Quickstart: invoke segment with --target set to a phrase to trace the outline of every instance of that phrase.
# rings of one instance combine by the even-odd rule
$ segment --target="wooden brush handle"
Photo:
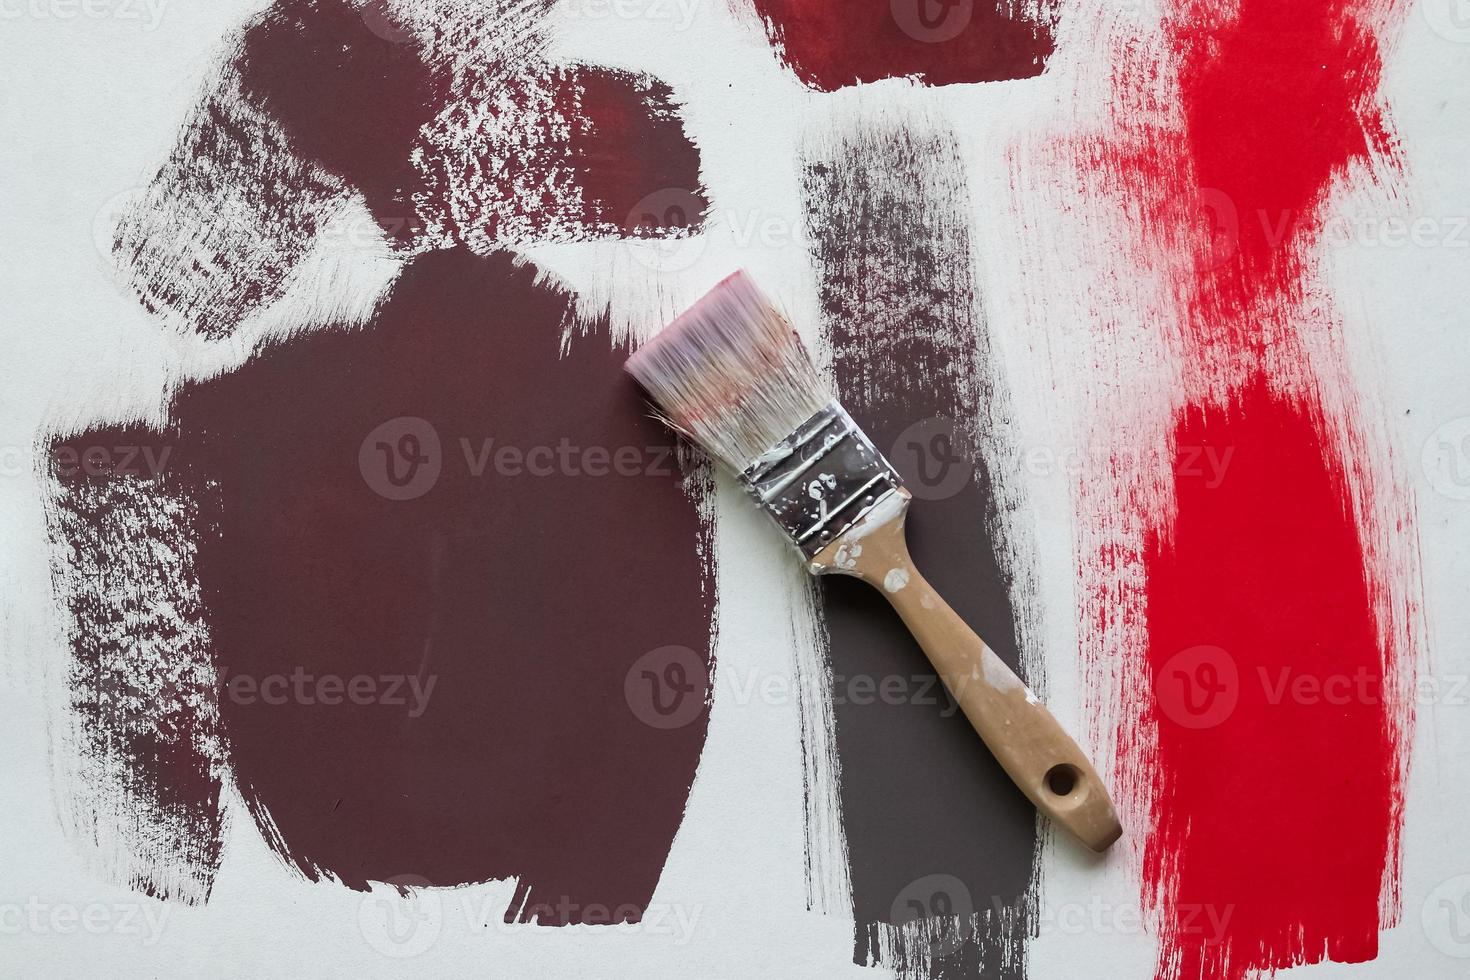
[[[937,594],[913,566],[903,530],[909,495],[900,490],[901,499],[884,501],[865,518],[822,550],[809,565],[814,574],[843,574],[859,578],[881,591],[901,616],[972,725],[1011,778],[1039,810],[1095,851],[1104,851],[1121,836],[1121,827],[1104,784],[1080,748],[1019,678]]]

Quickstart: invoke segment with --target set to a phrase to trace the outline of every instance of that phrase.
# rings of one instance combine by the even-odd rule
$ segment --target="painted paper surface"
[[[1349,212],[1395,216],[1449,191],[1416,173],[1456,130],[1455,100],[1401,80],[1454,36],[1454,22],[1403,3],[1157,4],[958,2],[645,4],[633,10],[547,2],[280,0],[178,28],[189,97],[150,114],[115,173],[95,162],[99,214],[64,217],[78,193],[33,189],[16,199],[99,255],[38,281],[6,406],[27,455],[8,613],[12,674],[44,694],[11,714],[44,747],[12,813],[47,807],[36,854],[96,887],[187,923],[116,955],[124,973],[159,974],[223,917],[296,940],[241,955],[252,965],[331,944],[369,974],[409,967],[711,975],[1241,978],[1326,963],[1453,976],[1458,873],[1448,849],[1456,725],[1444,597],[1460,587],[1444,509],[1459,453],[1448,382],[1419,384],[1404,364],[1455,363],[1450,329],[1413,305],[1455,277],[1383,247],[1354,268],[1336,222]],[[914,556],[978,632],[1051,703],[1115,788],[1127,836],[1096,863],[1050,833],[997,769],[881,598],[851,583],[807,583],[733,490],[652,419],[620,363],[678,309],[739,265],[778,295],[847,404],[915,489]],[[103,961],[81,942],[65,955],[79,972]],[[23,934],[26,962],[57,938]]]

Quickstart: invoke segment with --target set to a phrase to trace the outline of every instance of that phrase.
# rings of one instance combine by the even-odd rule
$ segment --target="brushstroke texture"
[[[438,678],[428,711],[415,720],[381,707],[223,704],[235,775],[250,804],[285,856],[310,876],[330,875],[355,888],[408,873],[438,886],[519,875],[523,920],[539,914],[544,925],[580,922],[588,906],[642,908],[650,898],[680,818],[704,739],[704,714],[675,729],[656,729],[629,707],[623,685],[639,657],[672,644],[694,651],[704,671],[689,671],[687,698],[704,702],[713,608],[706,527],[671,454],[656,465],[649,452],[670,443],[620,374],[624,357],[601,333],[576,337],[558,360],[568,296],[533,282],[535,269],[458,250],[416,259],[366,333],[325,332],[265,352],[238,372],[186,391],[178,405],[180,424],[208,454],[222,485],[221,542],[199,556],[219,661],[234,675],[396,675]],[[424,419],[439,441],[439,477],[423,496],[399,502],[376,494],[359,468],[359,450],[380,424],[401,417]],[[536,447],[635,448],[649,473],[589,475],[531,457],[520,475],[501,474],[494,460],[477,476],[486,438],[529,454]],[[407,467],[391,454],[371,466]]]
[[[890,122],[858,126],[808,152],[803,181],[827,340],[840,399],[921,498],[909,521],[911,547],[924,572],[1008,664],[1035,682],[1020,658],[1010,570],[1000,544],[989,468],[975,448],[997,396],[979,360],[986,345],[970,268],[969,201],[955,137]],[[881,964],[906,977],[1023,976],[1024,942],[1033,911],[1030,887],[1038,850],[1034,811],[977,739],[898,618],[862,584],[835,579],[821,583],[832,668],[843,821],[850,859],[858,962]],[[878,691],[897,682],[903,695],[865,696],[854,680]]]
[[[203,540],[213,534],[212,488],[187,466],[173,465],[174,442],[141,426],[102,428],[52,444],[49,475],[55,490],[45,511],[53,538],[53,587],[63,603],[73,657],[66,686],[69,726],[62,736],[69,750],[58,754],[62,819],[73,839],[96,844],[82,853],[104,876],[155,897],[197,904],[208,898],[220,860],[224,826],[219,801],[226,763],[215,678],[194,558]]]
[[[1077,489],[1084,657],[1092,661],[1099,730],[1115,724],[1117,786],[1144,833],[1138,840],[1145,900],[1157,914],[1159,978],[1241,978],[1305,963],[1372,960],[1381,928],[1399,918],[1399,851],[1409,739],[1417,593],[1412,500],[1405,492],[1383,427],[1347,370],[1339,318],[1317,268],[1324,211],[1339,185],[1398,181],[1395,147],[1378,96],[1382,36],[1400,8],[1394,3],[1243,1],[1226,9],[1187,0],[1168,9],[1158,34],[1140,39],[1117,30],[1107,38],[1112,63],[1086,80],[1108,94],[1100,122],[1062,120],[1055,143],[1018,150],[1013,176],[1025,194],[1049,183],[1082,189],[1090,203],[1067,213],[1098,227],[1074,237],[1117,279],[1072,300],[1100,337],[1063,341],[1058,360],[1086,379],[1099,363],[1110,369],[1079,395],[1088,437],[1107,450]],[[1033,258],[1035,302],[1046,303],[1067,290]]]
[[[1176,446],[1221,446],[1235,450],[1221,484],[1211,492],[1176,460],[1175,520],[1147,556],[1148,662],[1161,698],[1171,697],[1162,674],[1181,649],[1205,643],[1224,649],[1239,671],[1239,703],[1216,727],[1158,723],[1159,806],[1145,855],[1144,880],[1161,892],[1164,914],[1159,977],[1236,976],[1318,961],[1361,962],[1377,956],[1381,896],[1387,888],[1394,917],[1402,793],[1397,707],[1385,702],[1385,673],[1398,670],[1399,652],[1380,643],[1374,580],[1353,510],[1347,469],[1336,448],[1323,443],[1318,396],[1307,386],[1288,394],[1272,388],[1268,346],[1289,364],[1296,333],[1331,328],[1331,321],[1301,304],[1306,246],[1320,235],[1320,210],[1333,180],[1389,143],[1374,97],[1381,65],[1378,46],[1356,7],[1340,0],[1290,4],[1244,0],[1231,18],[1198,9],[1177,27],[1185,149],[1198,186],[1222,193],[1240,219],[1232,248],[1194,271],[1181,321],[1185,354],[1216,368],[1216,382],[1177,416]],[[1342,703],[1307,700],[1272,688],[1285,675],[1310,678],[1333,690],[1333,678],[1353,678],[1355,689]],[[1205,906],[1234,909],[1226,934],[1211,945],[1186,928],[1178,910]],[[1302,354],[1297,371],[1311,376]]]
[[[356,199],[366,206],[384,239],[405,256],[464,244],[483,254],[539,242],[689,235],[700,225],[707,203],[698,176],[698,153],[686,137],[668,85],[646,74],[544,61],[545,39],[535,26],[547,2],[447,5],[439,21],[430,9],[384,9],[369,18],[346,0],[279,0],[234,38],[212,91],[182,131],[171,158],[129,207],[116,228],[113,252],[123,275],[147,309],[175,329],[220,339],[283,296],[328,222]],[[638,204],[660,194],[681,202],[682,214],[674,224],[644,222]]]
[[[280,0],[240,32],[167,162],[118,222],[113,247],[127,285],[167,328],[218,340],[286,304],[335,219],[370,213],[379,233],[359,257],[377,275],[390,245],[405,264],[384,302],[345,322],[290,324],[234,371],[169,392],[165,428],[99,426],[53,442],[62,454],[128,437],[167,461],[156,473],[52,472],[48,525],[73,661],[67,712],[76,765],[59,767],[71,831],[117,879],[163,897],[204,901],[220,861],[222,780],[233,778],[270,845],[306,875],[364,889],[374,880],[437,886],[518,877],[508,918],[554,925],[637,920],[651,897],[680,819],[703,743],[714,608],[707,471],[681,465],[621,371],[626,343],[503,245],[544,241],[688,235],[703,218],[698,161],[665,85],[644,74],[546,62],[545,0],[350,3],[345,0]],[[300,696],[297,676],[394,683],[396,705]],[[390,470],[419,471],[419,422],[435,435],[438,475],[423,494],[401,499]],[[672,189],[686,208],[681,224],[642,223],[638,203]],[[493,461],[505,446],[523,455],[513,477]],[[278,704],[259,685],[284,681],[292,695]],[[674,726],[655,708],[686,705]]]
[[[983,82],[1030,77],[1041,74],[1054,48],[1052,2],[1029,3],[1022,0],[832,0],[749,0],[782,58],[805,85],[824,92],[888,78],[913,76],[930,85]]]
[[[131,794],[113,803],[148,821],[193,819],[182,831],[151,838],[166,864],[192,859],[203,891],[218,859],[218,771],[199,766],[227,750],[232,774],[270,844],[306,875],[365,889],[372,880],[443,886],[518,876],[512,917],[548,925],[636,921],[651,897],[682,814],[704,740],[714,609],[706,471],[683,474],[667,433],[647,415],[620,367],[627,354],[597,330],[565,338],[570,298],[506,253],[480,258],[460,249],[417,258],[365,330],[324,329],[265,349],[235,373],[183,388],[168,432],[131,431],[133,443],[167,448],[165,481],[140,488],[103,471],[62,495],[51,526],[74,626],[74,701],[108,768]],[[321,699],[314,686],[276,703],[265,684],[296,678],[399,678],[398,689],[429,691],[416,715],[412,703]],[[394,500],[389,472],[405,473],[412,462],[370,445],[381,425],[409,417],[439,472],[420,496]],[[655,671],[650,699],[694,705],[677,726],[659,726],[626,687],[643,657],[666,647],[682,648],[679,677]],[[167,709],[170,680],[192,698],[199,683],[218,710],[203,716]],[[207,472],[211,506],[200,508],[168,492],[174,481]],[[100,429],[57,448],[110,444],[123,437]],[[613,469],[619,450],[634,452],[638,465]],[[507,445],[521,462],[495,461]]]

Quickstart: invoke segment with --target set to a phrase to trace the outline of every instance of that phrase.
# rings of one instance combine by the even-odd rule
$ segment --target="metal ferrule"
[[[808,560],[867,513],[881,498],[903,485],[899,475],[835,400],[766,452],[741,474],[743,484],[760,506],[771,516]]]

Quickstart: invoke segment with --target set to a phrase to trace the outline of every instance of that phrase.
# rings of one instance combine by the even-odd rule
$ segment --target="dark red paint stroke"
[[[702,744],[713,611],[709,527],[700,510],[704,476],[683,477],[660,452],[668,439],[649,419],[603,327],[576,335],[562,357],[570,300],[480,236],[485,259],[455,249],[414,262],[365,332],[332,329],[267,349],[229,376],[186,387],[176,402],[177,429],[161,436],[209,492],[197,518],[197,574],[217,667],[247,687],[273,677],[381,677],[435,681],[430,711],[411,719],[385,705],[275,704],[228,687],[219,712],[232,766],[263,833],[302,872],[365,888],[370,881],[446,885],[519,876],[512,916],[552,924],[638,919],[651,896],[682,812]],[[370,27],[341,0],[278,3],[246,29],[212,96],[149,191],[151,204],[118,236],[139,290],[154,312],[177,314],[209,336],[227,335],[251,309],[274,302],[344,188],[361,190],[382,227],[413,248],[423,247],[412,156],[450,107],[489,91],[462,92],[408,35]],[[662,82],[599,68],[549,68],[529,50],[525,64],[479,64],[479,70],[527,85],[558,79],[573,138],[537,145],[537,159],[460,160],[495,176],[487,201],[536,165],[570,171],[582,214],[559,210],[543,223],[595,235],[684,234],[702,211],[697,158]],[[375,426],[402,415],[422,418],[442,434],[443,474],[425,497],[394,502],[373,494],[357,460]],[[599,454],[638,450],[651,470],[638,477],[472,475],[487,439],[525,449],[575,444]],[[220,253],[201,263],[173,244],[171,222],[147,220],[176,206],[209,220],[212,201],[238,194],[259,214],[260,226],[211,228],[207,239]],[[204,808],[218,795],[160,752],[129,761],[141,781],[177,786]],[[624,209],[674,187],[690,217],[679,227],[630,227]],[[640,700],[644,684],[662,706],[691,704],[676,726]],[[103,506],[90,516],[116,534],[116,515]],[[255,250],[248,262],[231,261],[235,240]],[[544,201],[525,200],[534,235]],[[64,550],[73,537],[57,526],[52,547]]]
[[[103,856],[125,885],[160,899],[197,903],[208,899],[220,861],[224,828],[220,801],[224,763],[207,639],[195,631],[201,622],[195,569],[187,559],[201,537],[212,534],[212,489],[203,475],[175,458],[175,439],[140,425],[118,425],[51,440],[43,485],[49,487],[44,510],[53,552],[54,585],[72,655],[64,680],[79,766],[61,797],[71,811],[67,827],[94,828],[118,850]],[[149,653],[167,650],[167,663],[149,662]]]
[[[1022,4],[988,0],[750,0],[764,21],[769,39],[780,50],[784,60],[805,85],[824,92],[887,78],[915,76],[930,86],[1034,77],[1042,73],[1055,45],[1050,17],[1023,11]]]
[[[460,50],[460,75],[450,70],[447,54],[428,51],[380,10],[366,18],[346,0],[280,0],[239,32],[213,89],[183,129],[171,158],[115,230],[114,252],[144,307],[212,338],[229,335],[251,314],[277,301],[327,223],[357,191],[390,241],[410,252],[469,243],[482,252],[545,240],[680,236],[698,227],[707,208],[696,150],[686,135],[670,88],[649,75],[592,66],[547,64],[533,41],[501,58]],[[535,4],[522,4],[475,26],[491,39],[501,34],[535,36],[525,23],[542,13]],[[454,129],[498,98],[510,101],[515,119],[487,134]],[[472,37],[468,23],[452,26]]]
[[[1382,648],[1362,537],[1352,514],[1346,465],[1325,437],[1321,410],[1310,385],[1294,384],[1290,395],[1274,391],[1263,361],[1270,338],[1297,377],[1310,377],[1310,368],[1289,336],[1312,325],[1301,307],[1302,249],[1314,240],[1330,182],[1389,138],[1373,100],[1381,65],[1375,38],[1344,0],[1244,0],[1233,18],[1199,7],[1175,23],[1186,133],[1181,150],[1130,160],[1131,177],[1154,194],[1191,193],[1171,175],[1193,172],[1214,207],[1232,211],[1239,228],[1227,251],[1205,250],[1192,280],[1183,284],[1185,357],[1192,362],[1256,365],[1245,381],[1204,377],[1206,390],[1176,421],[1176,514],[1146,550],[1148,668],[1162,703],[1156,758],[1134,762],[1156,766],[1154,823],[1145,848],[1145,892],[1159,897],[1163,912],[1159,978],[1228,977],[1326,959],[1356,963],[1376,956],[1381,895],[1396,895],[1402,792],[1398,733],[1383,682],[1400,651]],[[1273,692],[1285,671],[1290,678],[1361,678],[1366,690],[1339,704],[1307,704]],[[1187,455],[1200,445],[1231,453],[1223,482],[1212,488]],[[1202,712],[1238,696],[1233,714],[1200,727],[1178,722],[1186,696]],[[1220,648],[1208,670],[1174,658],[1201,645]]]
[[[345,0],[283,0],[249,30],[237,65],[249,96],[283,126],[300,152],[361,191],[380,225],[403,244],[415,244],[425,229],[423,210],[464,214],[440,196],[464,174],[480,185],[455,191],[472,202],[497,201],[522,222],[573,221],[593,233],[620,235],[640,199],[671,188],[698,195],[698,154],[684,134],[668,85],[642,74],[588,66],[551,66],[535,52],[511,51],[525,63],[473,62],[471,51],[462,54],[472,67],[457,76],[444,59],[425,51],[407,36],[373,27]],[[513,138],[431,139],[437,132],[493,100],[516,97],[517,118],[507,121]],[[512,183],[543,188],[554,171],[577,189],[575,214],[564,214],[569,196],[545,191],[505,199]],[[428,157],[420,166],[447,179],[425,182],[410,158],[415,151]],[[535,15],[534,7],[504,15],[509,21]],[[450,155],[463,149],[471,158]]]
[[[466,112],[450,110],[435,119],[416,141],[417,171],[412,195],[420,223],[428,222],[436,234],[476,247],[484,241],[517,246],[533,240],[583,240],[602,237],[671,237],[686,234],[700,225],[709,204],[700,185],[698,153],[687,137],[669,85],[649,75],[586,65],[536,65],[519,77],[495,81],[495,103]]]
[[[198,556],[219,662],[233,675],[412,675],[439,678],[427,710],[418,719],[386,706],[262,705],[224,697],[222,710],[236,776],[258,818],[276,831],[281,852],[312,878],[328,873],[354,888],[401,877],[442,886],[519,875],[524,917],[552,924],[637,919],[650,900],[685,806],[707,727],[702,709],[679,728],[655,728],[625,696],[625,681],[642,656],[670,645],[686,648],[686,689],[665,693],[704,702],[714,608],[707,525],[699,512],[700,485],[686,486],[673,459],[657,455],[670,441],[620,373],[625,354],[600,331],[574,337],[566,357],[558,357],[569,299],[505,253],[482,258],[457,250],[417,258],[367,330],[316,333],[268,351],[232,375],[194,387],[178,401],[179,425],[221,481],[221,537]],[[387,500],[368,484],[358,453],[376,426],[400,416],[424,419],[439,438],[441,473],[423,497]],[[486,439],[527,452],[538,446],[638,451],[639,475],[588,475],[605,466],[586,454],[544,476],[473,473]]]
[[[452,89],[448,66],[431,66],[424,51],[407,35],[374,27],[348,0],[280,0],[248,28],[235,63],[247,98],[282,126],[297,152],[362,191],[370,210],[388,233],[407,240],[418,230],[414,208],[405,191],[413,185],[409,151],[418,129],[431,120]]]
[[[195,519],[196,574],[219,681],[219,723],[234,775],[266,839],[304,874],[348,884],[451,885],[520,876],[509,916],[550,925],[638,920],[651,898],[684,810],[703,746],[714,613],[711,525],[700,510],[709,488],[706,470],[683,476],[666,430],[653,420],[620,367],[626,356],[599,328],[572,338],[569,354],[559,355],[570,299],[506,253],[482,258],[454,249],[417,258],[367,329],[325,329],[273,347],[230,375],[184,388],[171,432],[134,434],[131,443],[171,447],[167,486],[210,490]],[[163,804],[199,810],[207,877],[218,863],[218,779],[197,760],[160,750],[155,739],[126,741],[128,770]],[[440,472],[421,496],[401,501],[383,497],[388,463],[406,475],[408,457],[359,455],[379,425],[402,416],[425,420],[413,454],[430,453]],[[115,621],[119,609],[104,604],[76,615],[77,702],[104,741],[119,737],[88,684],[110,664],[86,626]],[[116,508],[96,507],[52,527],[57,549],[80,549],[118,589],[132,588],[88,540],[152,529],[118,525]],[[346,682],[375,677],[383,699],[360,705],[343,696]],[[484,454],[488,440],[523,454],[510,472]],[[340,679],[335,695],[307,681],[305,700],[290,686],[298,676]],[[113,444],[106,429],[76,438],[77,445]],[[409,677],[430,693],[415,703]]]

